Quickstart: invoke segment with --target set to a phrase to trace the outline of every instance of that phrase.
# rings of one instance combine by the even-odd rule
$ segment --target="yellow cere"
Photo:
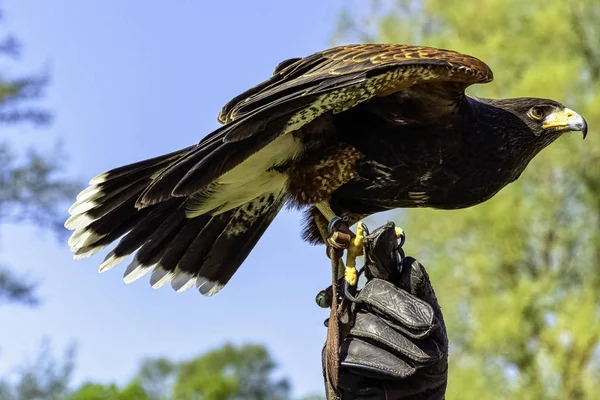
[[[566,127],[569,121],[577,115],[574,111],[568,108],[564,108],[563,110],[556,111],[547,116],[542,126],[544,129],[562,127]]]

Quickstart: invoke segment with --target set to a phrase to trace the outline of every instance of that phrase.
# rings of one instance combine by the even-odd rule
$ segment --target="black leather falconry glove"
[[[398,246],[393,223],[389,223],[365,237],[365,274],[368,280],[356,297],[356,301],[351,307],[351,328],[340,345],[340,363],[338,391],[341,400],[358,399],[386,399],[420,399],[435,400],[444,399],[447,382],[447,370],[448,340],[441,310],[424,267],[412,257],[400,258],[397,251]]]

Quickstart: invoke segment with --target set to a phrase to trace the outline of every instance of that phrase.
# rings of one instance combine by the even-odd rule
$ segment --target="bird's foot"
[[[360,256],[364,255],[364,250],[363,241],[366,233],[368,234],[366,227],[363,223],[359,223],[357,227],[357,232],[354,238],[350,242],[350,244],[347,249],[346,264],[345,270],[344,274],[346,282],[351,286],[356,286],[358,279],[358,272],[356,266],[356,258]]]
[[[343,275],[346,282],[352,287],[356,286],[358,279],[358,272],[356,268],[356,258],[364,254],[364,249],[363,242],[366,230],[366,225],[359,223],[356,234],[349,229],[347,217],[335,217],[329,222],[328,230],[330,235],[327,241],[329,245],[335,249],[346,249],[347,253],[345,267],[343,271]]]
[[[328,249],[328,253],[329,257],[333,256],[340,259],[339,279],[337,285],[339,291],[336,296],[340,299],[346,298],[351,299],[356,291],[356,287],[360,273],[356,267],[356,258],[365,254],[364,253],[363,239],[370,233],[364,223],[358,223],[356,235],[345,224],[344,218],[338,217],[329,224],[330,232],[330,236],[328,243],[333,242]],[[332,305],[333,289],[331,285],[328,288],[321,291],[317,294],[316,299],[318,305],[323,308],[328,308]],[[402,228],[396,226],[395,230],[396,238],[399,240],[398,249],[403,258],[403,252],[402,247],[405,240],[405,234]],[[345,267],[341,260],[342,252],[346,249],[346,260]]]
[[[350,286],[356,286],[358,278],[358,273],[356,267],[356,258],[364,254],[363,240],[366,228],[363,224],[359,224],[355,235],[350,229],[348,223],[348,217],[336,217],[329,222],[328,229],[330,235],[327,241],[329,245],[335,249],[347,250],[346,265],[343,274],[346,281]]]

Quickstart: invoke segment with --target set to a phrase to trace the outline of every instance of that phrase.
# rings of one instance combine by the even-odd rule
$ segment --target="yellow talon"
[[[345,271],[345,279],[351,286],[355,286],[357,283],[358,278],[358,274],[357,270],[355,266],[346,266]]]
[[[395,229],[396,238],[399,239],[401,238],[404,233],[403,229],[399,227],[396,226]]]
[[[352,241],[347,251],[346,265],[345,274],[345,279],[351,286],[355,286],[357,283],[357,279],[356,258],[364,254],[363,239],[364,241],[364,229],[362,228],[362,224],[359,223],[357,229],[356,237]]]
[[[362,243],[364,239],[364,230],[362,224],[363,223],[359,223],[357,227],[357,231],[356,236],[354,239],[354,247],[360,247],[360,253],[361,251],[361,256],[363,251],[362,244]]]

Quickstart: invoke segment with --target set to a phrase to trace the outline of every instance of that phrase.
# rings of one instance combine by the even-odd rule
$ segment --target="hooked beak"
[[[562,110],[558,110],[548,115],[545,119],[542,126],[545,129],[552,129],[560,131],[578,131],[582,132],[584,140],[586,138],[588,130],[587,124],[585,120],[582,116],[570,109],[565,108]]]

